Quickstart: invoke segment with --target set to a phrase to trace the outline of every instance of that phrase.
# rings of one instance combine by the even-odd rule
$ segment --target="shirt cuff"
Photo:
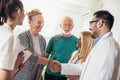
[[[80,75],[82,71],[82,67],[83,69],[82,64],[61,64],[61,74],[68,75]]]

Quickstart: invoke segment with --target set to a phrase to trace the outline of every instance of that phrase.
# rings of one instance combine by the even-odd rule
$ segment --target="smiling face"
[[[28,14],[28,18],[30,27],[30,30],[31,34],[36,35],[40,32],[44,24],[44,19],[40,10],[36,9],[31,10]]]
[[[37,33],[40,32],[44,24],[44,21],[43,16],[38,14],[39,15],[35,15],[31,18],[33,19],[29,21],[30,27],[31,30],[35,32],[33,33]]]
[[[60,26],[62,30],[62,34],[67,35],[71,35],[71,31],[72,31],[74,25],[73,24],[73,20],[69,17],[65,17],[60,25]]]

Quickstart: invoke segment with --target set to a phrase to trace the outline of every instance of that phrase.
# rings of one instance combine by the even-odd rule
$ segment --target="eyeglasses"
[[[100,20],[94,20],[89,22],[90,25],[95,22],[98,22]]]

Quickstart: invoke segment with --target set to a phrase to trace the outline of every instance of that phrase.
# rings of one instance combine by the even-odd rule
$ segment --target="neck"
[[[9,19],[8,19],[6,23],[10,26],[12,30],[13,30],[16,26],[15,22]]]
[[[72,35],[70,34],[66,34],[62,33],[61,35],[65,37],[70,37]]]

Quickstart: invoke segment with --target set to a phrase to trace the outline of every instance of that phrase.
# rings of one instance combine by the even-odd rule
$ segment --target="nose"
[[[70,26],[67,24],[64,26],[68,28]]]
[[[92,31],[92,29],[90,28],[88,29]]]

